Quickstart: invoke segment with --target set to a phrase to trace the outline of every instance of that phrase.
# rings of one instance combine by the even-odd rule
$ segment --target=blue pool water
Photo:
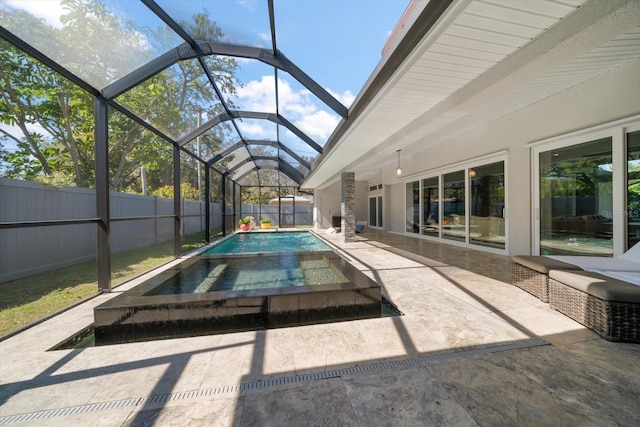
[[[282,253],[278,254],[227,257],[223,256],[204,258],[199,260],[144,295],[196,294],[221,291],[236,291],[277,288],[295,286],[309,286],[331,284],[349,283],[348,279],[323,255],[319,253],[311,254]]]
[[[255,233],[240,233],[235,235],[229,239],[213,247],[200,255],[205,256],[224,254],[278,253],[283,252],[303,252],[330,251],[332,249],[318,238],[310,233],[306,232],[277,232]]]

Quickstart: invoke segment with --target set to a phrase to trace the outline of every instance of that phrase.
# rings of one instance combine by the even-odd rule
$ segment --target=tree
[[[76,185],[86,185],[90,178],[89,170],[93,170],[92,153],[85,154],[92,146],[92,137],[88,141],[87,134],[91,135],[93,127],[91,121],[86,120],[86,109],[92,106],[91,97],[59,76],[51,70],[11,46],[6,42],[0,40],[0,80],[1,84],[0,117],[1,122],[18,130],[21,135],[16,135],[4,127],[0,127],[0,133],[4,142],[8,141],[16,147],[14,154],[4,153],[3,160],[10,165],[5,167],[7,176],[35,179],[40,175],[70,177]]]
[[[0,158],[3,174],[11,177],[65,185],[94,186],[93,97],[19,50],[0,40],[0,81],[2,93],[0,100],[0,120],[5,126],[0,127]],[[22,12],[0,11],[5,19],[17,20],[37,35],[33,40],[52,40],[59,48],[65,61],[63,65],[99,88],[130,72],[132,64],[143,64],[151,55],[150,49],[170,43],[166,28],[154,30],[139,27],[110,13],[102,3],[94,0],[65,0],[62,4],[68,12],[62,18],[63,28],[55,28]],[[179,63],[141,83],[115,100],[175,140],[197,126],[198,116],[212,117],[224,111],[196,59]],[[111,188],[118,191],[141,192],[140,171],[143,166],[147,173],[147,182],[154,188],[172,184],[173,146],[116,110],[109,113],[109,145]],[[212,57],[204,60],[211,70],[222,93],[229,95],[235,92],[237,64],[233,58]],[[205,11],[194,16],[192,22],[181,24],[197,39],[218,40],[224,35]],[[230,127],[223,123],[200,137],[202,159],[207,159],[217,152]],[[193,186],[197,183],[197,162],[189,155],[183,161],[191,167],[184,170]]]

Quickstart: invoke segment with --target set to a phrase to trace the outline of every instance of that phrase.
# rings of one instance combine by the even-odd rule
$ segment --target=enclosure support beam
[[[210,231],[211,226],[210,221],[210,170],[209,166],[205,164],[205,195],[204,199],[205,205],[205,239],[206,243],[210,243],[211,240]]]
[[[221,178],[221,189],[222,200],[221,204],[222,212],[222,235],[226,237],[226,184],[225,186],[226,177],[223,175]]]
[[[218,124],[226,121],[244,118],[248,118],[262,120],[267,120],[286,127],[299,138],[316,151],[321,154],[324,149],[298,128],[285,118],[279,114],[259,112],[239,110],[230,110],[232,111],[222,113],[208,121],[181,138],[178,142],[179,145],[183,146],[205,132]]]
[[[97,258],[98,280],[98,290],[101,292],[111,292],[111,284],[110,222],[109,191],[109,164],[108,141],[108,105],[104,98],[96,97],[94,100],[94,113],[95,163],[96,199],[97,216],[99,220],[97,224]]]
[[[180,152],[180,148],[176,145],[173,146],[173,162],[174,170],[173,174],[174,188],[174,232],[174,255],[176,258],[181,256],[181,189]]]

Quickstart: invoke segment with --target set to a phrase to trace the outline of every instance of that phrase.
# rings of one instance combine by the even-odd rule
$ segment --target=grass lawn
[[[89,296],[97,294],[98,290],[97,277],[97,261],[91,261],[85,263],[0,284],[0,336],[44,317]],[[159,245],[119,254],[114,254],[111,259],[112,267],[112,281],[113,287],[173,259],[173,242],[167,242]],[[183,254],[204,244],[204,232],[185,236],[182,246]]]

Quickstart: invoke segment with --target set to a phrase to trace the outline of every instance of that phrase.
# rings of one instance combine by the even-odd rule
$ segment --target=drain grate
[[[491,354],[546,345],[550,344],[538,337],[505,345],[430,355],[417,358],[397,360],[334,370],[261,380],[232,385],[204,389],[170,393],[105,402],[61,408],[7,416],[0,416],[0,425],[6,425],[21,422],[31,422],[55,417],[87,413],[120,408],[138,407],[150,404],[159,404],[169,401],[189,399],[229,393],[264,389],[283,385],[316,381],[375,371],[420,366],[438,361],[469,358],[474,356]]]

